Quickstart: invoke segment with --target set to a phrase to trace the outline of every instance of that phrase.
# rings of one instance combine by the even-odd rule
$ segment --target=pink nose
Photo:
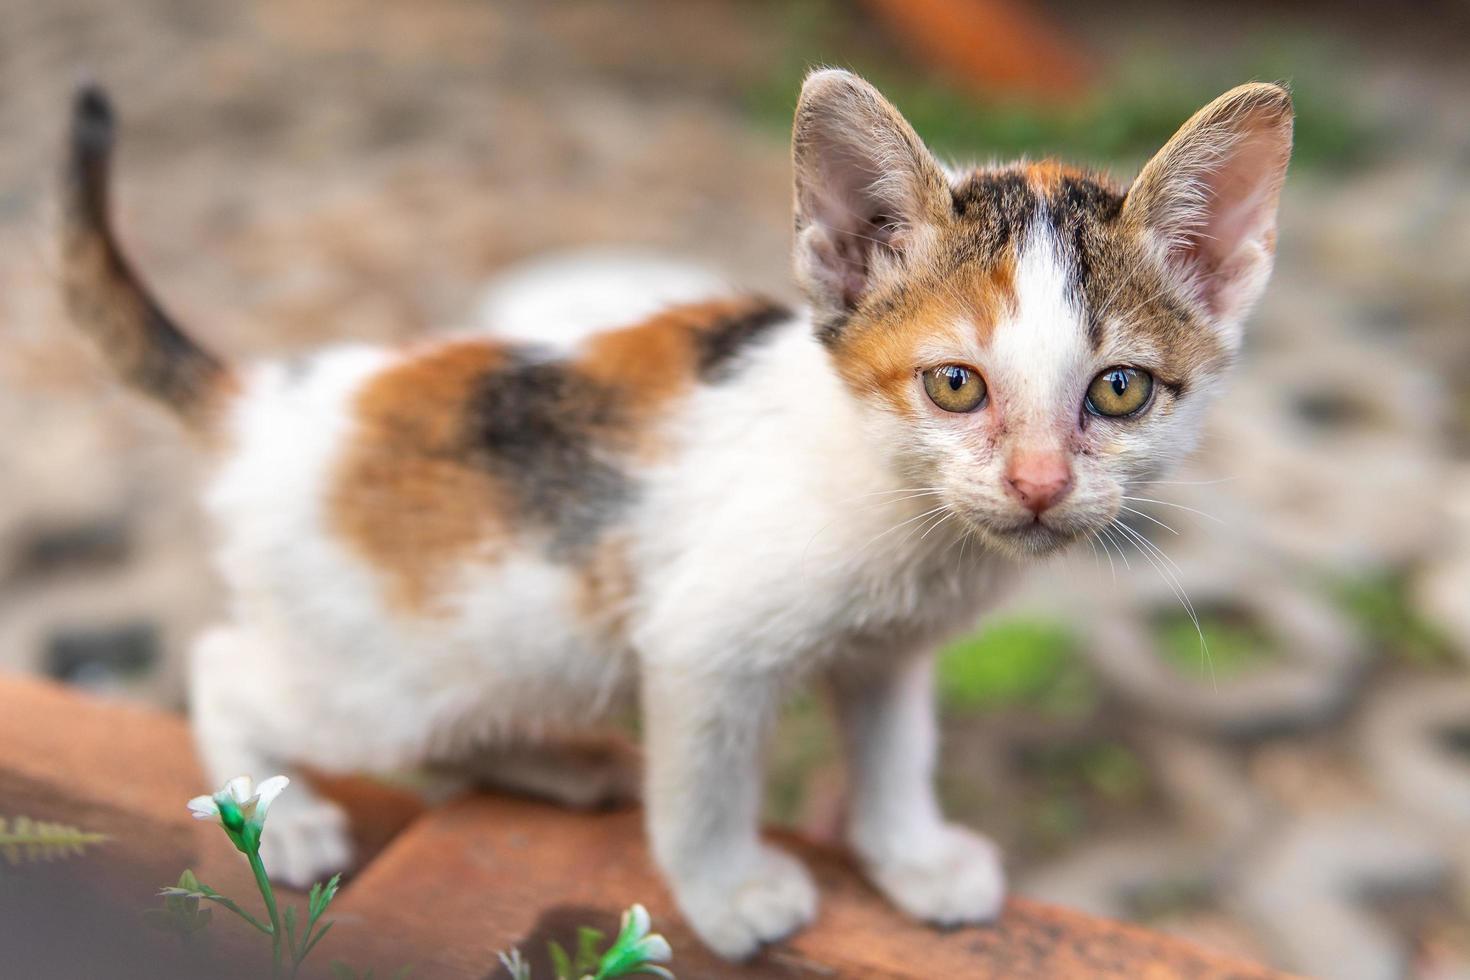
[[[1071,490],[1072,480],[1068,457],[1064,453],[1052,451],[1036,452],[1023,452],[1016,453],[1010,460],[1005,477],[1007,490],[1025,507],[1038,516],[1061,500]]]

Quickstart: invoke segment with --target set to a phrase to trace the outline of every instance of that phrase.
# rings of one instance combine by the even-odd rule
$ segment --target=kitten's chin
[[[1040,521],[1029,521],[1005,526],[969,519],[968,522],[981,538],[996,550],[1018,559],[1033,559],[1046,557],[1064,549],[1079,538],[1081,531],[1073,528],[1059,528]]]

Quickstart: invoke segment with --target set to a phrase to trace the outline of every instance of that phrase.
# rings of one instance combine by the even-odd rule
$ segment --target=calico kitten
[[[222,537],[218,563],[234,595],[229,618],[199,640],[192,662],[193,717],[201,754],[214,780],[305,765],[336,772],[451,763],[499,782],[584,804],[618,791],[618,771],[564,741],[636,698],[644,712],[647,826],[653,852],[693,929],[721,955],[740,958],[812,920],[817,894],[805,869],[758,835],[762,736],[790,685],[818,678],[830,687],[852,766],[847,838],[872,881],[906,913],[940,924],[986,921],[999,914],[1004,888],[1000,857],[986,838],[944,820],[931,785],[936,748],[931,651],[993,604],[1020,561],[1055,551],[1109,525],[1127,487],[1188,450],[1272,266],[1277,204],[1290,152],[1293,107],[1282,87],[1257,83],[1233,89],[1194,115],[1128,187],[1052,162],[950,172],[937,163],[899,113],[861,78],[822,69],[804,83],[794,128],[796,271],[811,308],[795,311],[749,296],[712,298],[590,336],[561,352],[489,337],[429,340],[401,349],[346,344],[291,362],[227,365],[178,329],[132,273],[109,226],[106,192],[113,117],[100,91],[83,90],[76,103],[67,191],[65,291],[72,315],[135,386],[165,403],[200,435],[217,463],[205,501]],[[302,782],[272,810],[266,863],[297,885],[350,863],[343,814]]]

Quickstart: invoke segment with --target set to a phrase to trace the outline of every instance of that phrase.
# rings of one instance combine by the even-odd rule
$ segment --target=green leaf
[[[549,941],[548,946],[548,951],[557,975],[558,980],[576,980],[574,975],[572,962],[565,949],[557,941]]]
[[[294,906],[289,906],[285,909],[283,917],[287,943],[287,950],[295,962],[299,962],[302,954],[297,956],[296,949],[295,927],[296,921],[296,911]]]
[[[313,885],[309,895],[308,904],[310,915],[310,921],[314,923],[324,912],[335,897],[339,889],[342,874],[335,875],[323,886],[319,883]]]
[[[33,820],[22,815],[12,818],[0,817],[0,864],[7,863],[17,865],[28,862],[51,861],[84,854],[87,849],[109,840],[107,835],[84,831],[72,826],[58,823]]]
[[[337,980],[360,980],[357,971],[345,963],[339,960],[335,960],[330,963],[330,967],[333,977]]]
[[[232,900],[219,893],[208,886],[201,883],[198,887],[198,892],[188,893],[181,889],[164,889],[164,894],[183,893],[215,903],[229,910],[263,933],[269,935],[273,934],[271,927],[262,923]]]
[[[329,921],[318,930],[315,933],[306,944],[300,955],[300,959],[304,959],[311,951],[330,930],[335,923],[334,921]]]
[[[144,910],[142,917],[149,926],[160,931],[172,933],[187,941],[190,936],[205,929],[212,919],[212,909],[199,907],[203,897],[198,880],[187,868],[180,876],[178,885],[163,889],[160,894],[163,899],[163,907]]]
[[[578,951],[574,966],[575,972],[579,974],[589,972],[596,969],[601,958],[600,947],[604,938],[604,934],[595,928],[583,926],[578,929]]]

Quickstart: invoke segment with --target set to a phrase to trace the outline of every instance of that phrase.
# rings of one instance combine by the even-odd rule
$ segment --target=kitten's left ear
[[[1126,196],[1123,214],[1140,224],[1165,253],[1168,263],[1181,273],[1206,312],[1222,327],[1233,329],[1243,320],[1267,283],[1274,258],[1277,207],[1291,151],[1293,123],[1292,101],[1286,89],[1274,84],[1254,83],[1232,89],[1196,113],[1143,169]]]
[[[847,71],[828,69],[809,74],[801,92],[794,125],[793,156],[795,183],[796,273],[816,311],[819,323],[840,320],[932,238],[934,229],[952,210],[952,196],[942,170],[901,114],[868,83]]]

